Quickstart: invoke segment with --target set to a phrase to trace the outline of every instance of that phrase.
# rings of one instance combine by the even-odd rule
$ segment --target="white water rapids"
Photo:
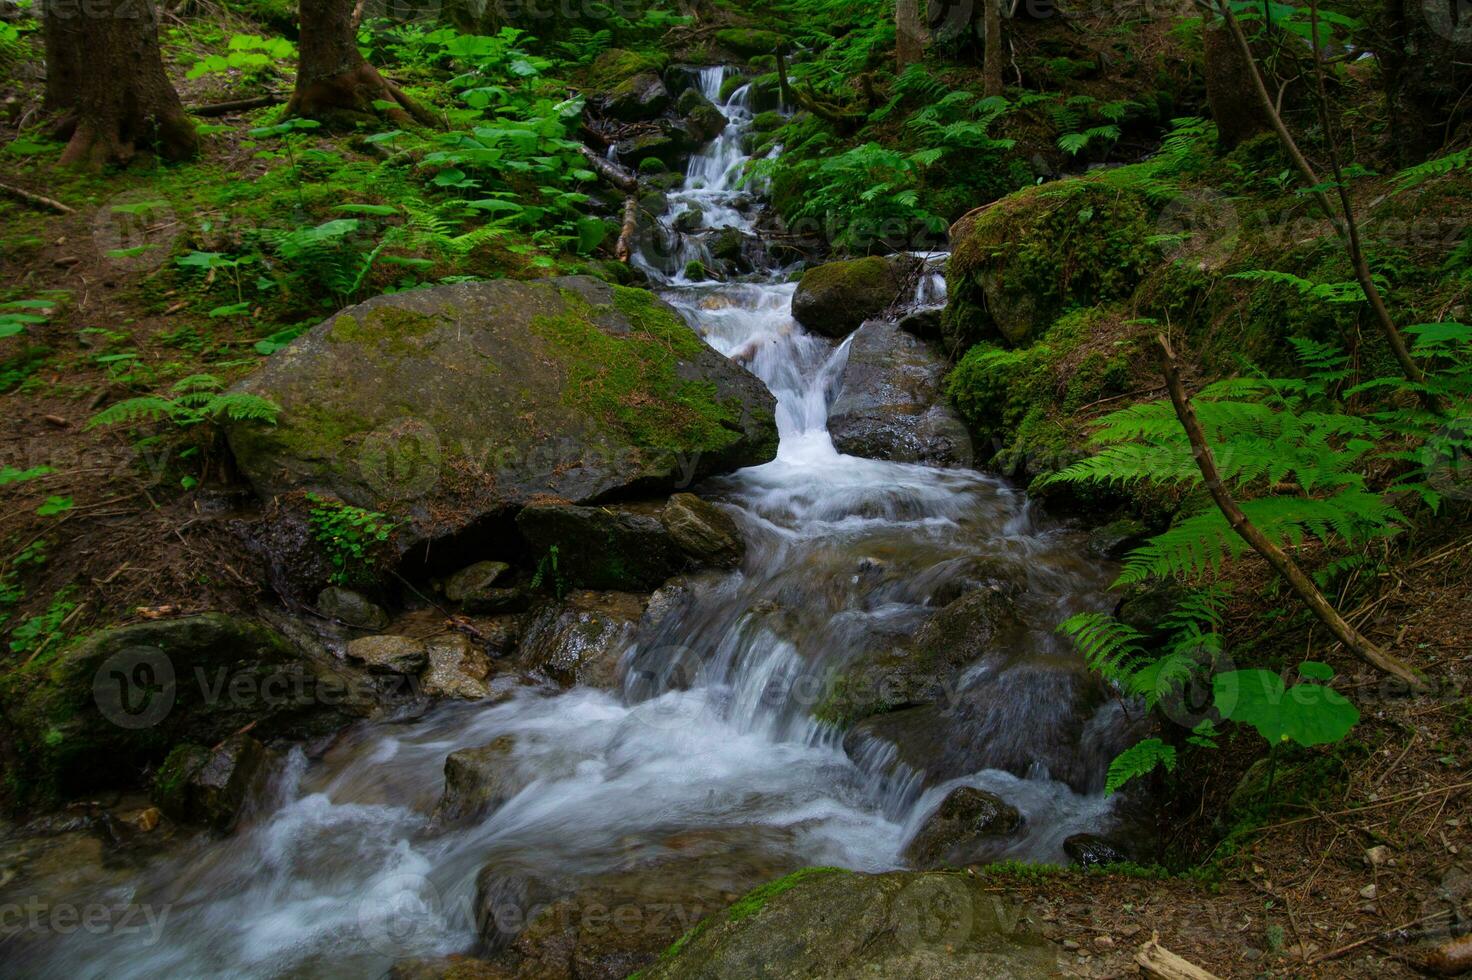
[[[228,839],[201,839],[103,888],[70,899],[155,909],[135,933],[53,935],[3,946],[8,976],[129,977],[378,976],[397,959],[465,951],[477,943],[472,909],[478,872],[490,863],[564,883],[640,866],[655,876],[674,839],[700,833],[723,842],[733,863],[757,854],[781,871],[812,863],[876,871],[903,866],[903,847],[950,789],[962,784],[991,789],[1024,812],[1027,829],[1009,854],[1023,859],[1060,861],[1066,835],[1107,825],[1110,804],[1100,795],[1078,795],[1038,766],[1023,776],[988,769],[926,790],[880,746],[861,751],[858,765],[811,716],[827,672],[862,649],[910,634],[934,612],[930,596],[977,556],[1001,558],[1021,569],[1029,630],[1012,655],[1030,662],[1072,657],[1051,630],[1069,612],[1098,606],[1106,574],[1083,557],[1080,537],[1038,521],[1023,495],[982,474],[862,459],[837,453],[826,430],[827,413],[841,379],[846,349],[805,333],[789,316],[794,287],[780,279],[691,284],[678,269],[704,254],[699,233],[685,238],[667,230],[665,260],[641,259],[674,304],[717,351],[740,356],[777,396],[781,445],[776,459],[700,488],[736,516],[749,541],[744,568],[709,583],[690,606],[625,653],[628,681],[621,697],[581,688],[556,695],[530,688],[507,703],[445,706],[410,724],[359,726],[316,760],[294,751],[270,794]],[[435,833],[427,820],[442,787],[445,756],[515,734],[514,763],[531,782],[508,802],[469,828]],[[692,204],[701,207],[705,229],[755,228],[748,190],[740,185],[749,112],[743,88],[721,106],[732,125],[690,164],[685,188],[672,194],[668,222]],[[943,279],[926,276],[916,300],[932,305],[943,300]],[[726,73],[710,68],[698,82],[714,101]],[[1034,724],[1031,701],[1019,698],[1014,723],[1024,731]]]

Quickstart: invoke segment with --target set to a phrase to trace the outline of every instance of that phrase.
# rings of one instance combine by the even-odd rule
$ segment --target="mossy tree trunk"
[[[1229,29],[1220,22],[1213,23],[1213,17],[1203,17],[1204,60],[1207,97],[1212,116],[1217,125],[1220,145],[1228,151],[1257,135],[1272,131],[1272,124],[1257,98],[1251,74],[1252,68],[1244,59]]]
[[[44,31],[48,72],[46,106],[69,113],[58,132],[69,140],[59,162],[97,169],[108,164],[126,164],[139,152],[153,152],[167,160],[189,159],[198,151],[198,137],[165,71],[159,49],[156,12],[150,0],[91,0],[86,4],[55,0],[44,7]]]
[[[354,21],[354,0],[299,0],[300,33],[298,74],[293,94],[288,105],[288,113],[329,123],[353,124],[364,119],[385,116],[399,124],[416,123],[435,125],[434,118],[367,62],[358,51]]]

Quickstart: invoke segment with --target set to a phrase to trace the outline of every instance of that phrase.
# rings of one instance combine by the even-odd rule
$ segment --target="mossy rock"
[[[591,502],[637,487],[650,493],[774,458],[777,441],[773,397],[755,377],[706,345],[671,308],[647,291],[613,286],[585,276],[533,282],[499,281],[457,284],[382,296],[344,311],[305,334],[235,389],[270,398],[282,408],[277,424],[226,423],[229,441],[242,471],[265,500],[303,489],[392,516],[399,522],[394,541],[402,548],[453,534],[491,517],[507,517],[538,499]]]
[[[908,275],[916,269],[919,260],[909,256],[878,257],[873,256],[860,259],[835,261],[808,269],[802,276],[792,302],[792,311],[795,318],[808,329],[831,337],[842,337],[855,330],[865,321],[878,315],[893,305],[899,297]]]
[[[182,741],[212,746],[247,726],[260,738],[321,736],[370,713],[373,695],[355,674],[305,658],[285,637],[264,624],[215,613],[109,629],[92,635],[55,654],[13,670],[0,679],[0,707],[26,770],[18,776],[29,781],[41,798],[127,785]]]
[[[834,869],[806,869],[752,891],[726,911],[705,919],[670,948],[641,976],[646,980],[699,980],[757,976],[779,979],[820,976],[834,978],[906,977],[927,980],[960,976],[1034,978],[1057,977],[1060,952],[1030,927],[1027,916],[1008,916],[980,876],[934,872],[894,872],[874,875],[856,874]]]
[[[1007,347],[1026,347],[1039,337],[1069,307],[1087,307],[1129,297],[1158,256],[1148,241],[1152,233],[1147,202],[1140,193],[1085,179],[1054,182],[1027,189],[963,217],[951,229],[952,256],[948,266],[949,299],[945,323],[947,338],[956,350],[981,341],[992,341]]]
[[[615,48],[604,52],[598,56],[587,70],[584,77],[587,88],[593,91],[609,91],[628,80],[645,72],[662,73],[668,63],[665,57]]]
[[[687,559],[657,514],[645,508],[636,509],[614,505],[591,507],[556,505],[534,505],[521,510],[515,524],[534,555],[544,556],[543,583],[550,586],[621,591],[652,591],[685,568]],[[548,575],[556,577],[557,582],[547,582]]]
[[[736,53],[750,58],[765,55],[770,55],[779,50],[785,50],[787,46],[785,39],[779,34],[769,31],[746,28],[728,28],[717,31],[715,35],[716,41],[722,46]]]
[[[671,97],[658,72],[650,70],[640,72],[621,81],[610,90],[603,100],[606,112],[617,119],[630,122],[654,119],[663,113],[671,104]]]

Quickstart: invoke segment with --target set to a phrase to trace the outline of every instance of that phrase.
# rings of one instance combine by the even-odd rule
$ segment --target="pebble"
[[[1376,898],[1378,893],[1377,887],[1373,882],[1359,890],[1360,897],[1368,900],[1372,900]]]
[[[1080,944],[1073,940],[1064,940],[1062,944],[1064,949],[1072,951],[1080,949]]]
[[[1385,865],[1390,862],[1390,849],[1385,845],[1377,845],[1366,850],[1364,854],[1365,860],[1371,867],[1379,867]]]

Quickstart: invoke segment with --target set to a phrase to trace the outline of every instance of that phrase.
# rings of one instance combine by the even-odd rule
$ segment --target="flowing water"
[[[660,875],[660,861],[701,839],[710,866],[790,868],[819,863],[871,871],[903,867],[903,847],[949,789],[965,784],[996,791],[1024,812],[1027,827],[1004,856],[1057,861],[1066,835],[1109,825],[1109,803],[1097,792],[1076,793],[1037,763],[1018,775],[988,768],[929,788],[878,741],[846,754],[839,737],[811,720],[827,673],[852,656],[909,635],[934,612],[932,598],[982,557],[1004,562],[1027,584],[1021,605],[1029,628],[1010,639],[1005,663],[1026,666],[1072,662],[1052,628],[1069,612],[1099,606],[1107,574],[1082,556],[1080,537],[1040,520],[1022,494],[980,473],[860,459],[838,454],[824,426],[845,365],[845,347],[804,333],[788,314],[794,288],[778,272],[746,282],[690,283],[679,272],[690,258],[705,258],[701,236],[721,227],[756,228],[749,190],[738,185],[749,113],[743,89],[722,105],[732,125],[693,161],[656,242],[639,261],[711,346],[748,364],[778,397],[778,458],[700,488],[736,516],[749,542],[743,569],[699,580],[685,602],[625,652],[626,687],[619,696],[582,688],[555,695],[531,688],[504,704],[444,706],[409,724],[360,726],[312,761],[295,749],[237,833],[225,840],[198,839],[162,859],[66,895],[70,902],[136,908],[136,928],[0,940],[9,976],[374,976],[400,958],[459,952],[474,945],[476,876],[486,866],[568,887],[613,873]],[[512,763],[529,783],[506,804],[469,828],[436,831],[430,820],[447,754],[504,736],[515,735]],[[1029,688],[1025,671],[1008,690],[1004,720],[1012,738],[1048,740],[1049,688]],[[669,230],[675,216],[694,204],[703,210],[703,230],[685,237]],[[943,303],[944,280],[932,273],[917,286],[917,305]],[[1004,681],[992,668],[969,671],[962,683],[978,687]],[[714,98],[725,73],[710,68],[698,82]],[[1087,742],[1112,723],[1106,706],[1091,722]]]

